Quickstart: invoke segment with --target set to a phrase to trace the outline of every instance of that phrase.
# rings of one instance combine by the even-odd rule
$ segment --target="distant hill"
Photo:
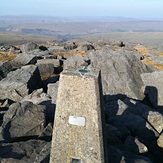
[[[34,16],[0,16],[0,32],[16,33],[23,34],[42,35],[59,37],[64,38],[68,38],[74,36],[92,34],[106,33],[113,32],[163,32],[163,20],[144,20],[132,18],[116,17],[74,17],[64,18],[56,17]]]
[[[67,40],[84,35],[102,34],[122,32],[122,33],[126,32],[133,33],[137,32],[144,33],[148,32],[153,33],[163,32],[163,20],[144,20],[132,18],[116,17],[76,17],[62,18],[58,17],[32,16],[0,16],[0,32],[5,33],[24,35],[25,34],[31,35],[48,36],[58,38],[63,40]],[[2,39],[0,41],[3,42],[7,42]]]

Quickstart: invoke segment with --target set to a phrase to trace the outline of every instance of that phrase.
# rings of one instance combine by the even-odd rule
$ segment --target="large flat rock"
[[[145,73],[141,74],[142,79],[144,84],[142,88],[144,93],[152,105],[153,107],[158,108],[159,106],[163,106],[163,71],[156,71],[152,73]]]
[[[27,65],[29,66],[25,66],[20,69],[15,70],[17,71],[10,72],[7,76],[7,77],[0,81],[0,99],[6,99],[8,98],[14,101],[18,101],[22,99],[22,97],[26,96],[27,95],[37,88],[41,80],[39,72],[37,66],[33,65]]]
[[[141,73],[152,72],[153,70],[141,62],[136,55],[134,51],[129,53],[130,52],[118,51],[114,51],[106,48],[106,49],[101,50],[96,52],[92,52],[88,55],[88,59],[90,59],[91,60],[90,69],[97,69],[95,68],[101,69],[101,73],[103,86],[103,91],[104,95],[113,95],[122,94],[132,98],[139,99],[143,99],[144,97],[143,92],[141,89],[143,82],[140,75]]]

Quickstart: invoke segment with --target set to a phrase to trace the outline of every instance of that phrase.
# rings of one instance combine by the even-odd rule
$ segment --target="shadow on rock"
[[[106,127],[105,131],[107,139],[108,154],[108,158],[110,163],[131,162],[146,162],[163,163],[163,157],[162,155],[163,151],[163,136],[162,132],[163,128],[163,114],[161,110],[162,106],[157,107],[157,99],[158,97],[157,88],[148,86],[145,91],[149,90],[153,92],[153,101],[155,105],[151,105],[151,101],[147,95],[142,101],[136,100],[129,98],[125,95],[121,94],[113,95],[104,95],[104,106],[106,117]]]
[[[24,154],[20,154],[15,152],[13,152],[13,146],[11,145],[8,145],[4,146],[0,146],[0,158],[11,158],[20,159],[25,156]]]

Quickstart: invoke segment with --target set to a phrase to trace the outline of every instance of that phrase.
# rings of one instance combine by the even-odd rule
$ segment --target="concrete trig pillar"
[[[103,110],[101,108],[100,94],[99,79],[99,73],[95,74],[88,72],[85,70],[80,70],[77,72],[62,72],[60,76],[55,116],[53,134],[51,151],[50,158],[50,163],[104,163],[104,150],[103,135],[102,118],[102,114]]]

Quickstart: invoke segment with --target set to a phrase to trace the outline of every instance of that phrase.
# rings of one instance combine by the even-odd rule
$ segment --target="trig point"
[[[57,100],[55,116],[53,134],[51,152],[50,159],[50,163],[104,163],[104,151],[103,134],[102,119],[103,111],[101,108],[100,94],[99,79],[99,73],[92,73],[88,70],[84,69],[81,69],[76,71],[71,72],[69,71],[61,73],[60,77]]]

